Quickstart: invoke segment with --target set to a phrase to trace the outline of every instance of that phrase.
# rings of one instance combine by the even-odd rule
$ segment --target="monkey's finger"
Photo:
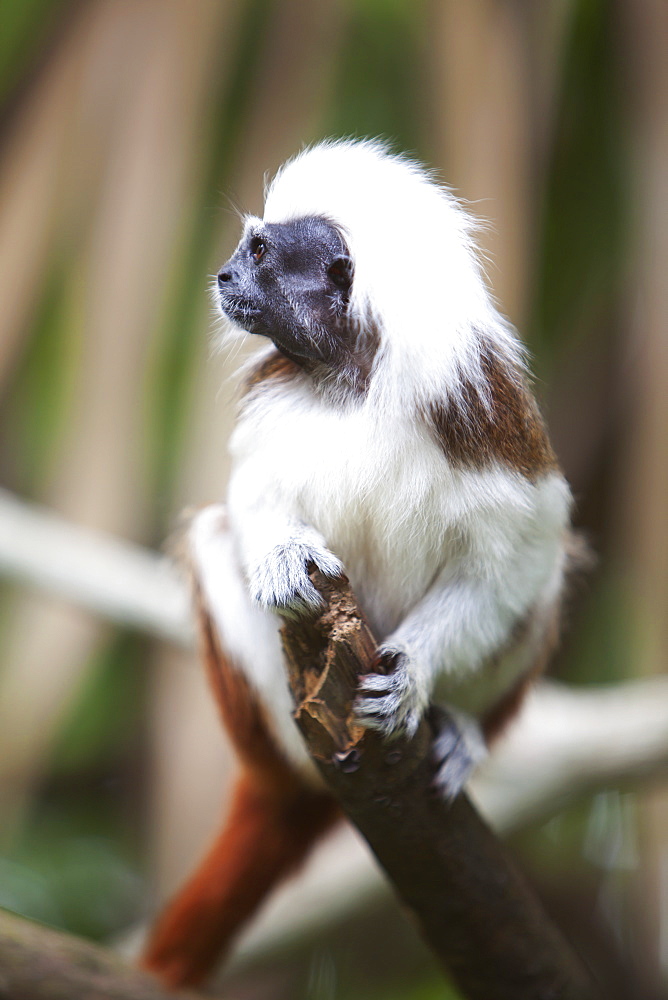
[[[322,597],[315,587],[302,586],[285,604],[277,605],[273,609],[282,617],[295,620],[316,615],[324,609],[325,603]]]
[[[340,577],[345,577],[343,563],[332,553],[326,549],[310,551],[308,560],[309,568],[311,563],[326,576],[333,579]]]
[[[358,690],[368,693],[374,693],[383,694],[391,692],[396,686],[396,682],[392,675],[388,675],[373,673],[363,675],[358,678]]]
[[[389,693],[367,698],[357,698],[354,704],[356,713],[366,715],[391,717],[400,713],[400,701],[394,693]]]
[[[410,737],[414,734],[420,721],[421,713],[414,709],[406,709],[402,705],[395,711],[386,711],[379,713],[373,712],[373,707],[378,701],[374,699],[369,706],[362,701],[355,705],[355,715],[360,724],[366,728],[376,730],[386,737],[404,733]]]

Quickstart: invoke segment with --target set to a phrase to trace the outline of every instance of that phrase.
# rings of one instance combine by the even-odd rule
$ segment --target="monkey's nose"
[[[232,271],[227,267],[223,267],[218,273],[217,277],[218,287],[222,289],[225,284],[229,282],[233,279]]]

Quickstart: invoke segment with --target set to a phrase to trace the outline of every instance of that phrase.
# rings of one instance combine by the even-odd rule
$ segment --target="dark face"
[[[282,224],[258,224],[244,237],[231,258],[220,271],[217,278],[222,312],[248,332],[269,337],[287,356],[335,365],[346,345],[346,310],[352,279],[352,264],[342,237],[334,226],[320,218],[302,218]]]

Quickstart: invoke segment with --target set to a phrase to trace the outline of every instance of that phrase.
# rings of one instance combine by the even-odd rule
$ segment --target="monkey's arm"
[[[361,723],[389,734],[397,730],[414,731],[433,693],[435,681],[439,677],[439,693],[459,704],[456,694],[473,686],[479,708],[491,708],[495,699],[505,698],[523,673],[530,671],[539,655],[561,588],[565,561],[564,532],[569,500],[557,477],[537,487],[532,484],[518,486],[519,494],[508,488],[507,495],[469,520],[468,537],[458,558],[446,564],[423,598],[416,604],[378,650],[388,673],[371,674],[362,680],[356,708]],[[473,739],[468,739],[474,757],[479,754],[473,720],[461,718]],[[508,669],[515,672],[503,674],[498,661],[518,647]],[[493,660],[497,666],[493,672],[481,669]],[[532,503],[519,503],[526,496]],[[486,684],[490,689],[486,706]]]
[[[317,530],[301,521],[292,510],[292,506],[270,482],[270,477],[257,461],[249,460],[237,470],[230,484],[229,510],[239,561],[248,583],[250,596],[259,605],[289,616],[321,607],[323,601],[308,576],[308,566],[312,563],[326,576],[334,578],[343,574],[343,566],[339,559],[327,549],[324,538]]]

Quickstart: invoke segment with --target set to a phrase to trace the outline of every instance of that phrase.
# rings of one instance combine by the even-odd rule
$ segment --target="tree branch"
[[[119,623],[134,626],[184,645],[191,645],[194,638],[187,589],[168,559],[148,550],[75,524],[46,509],[24,502],[0,488],[0,572],[56,593],[78,605]]]
[[[550,817],[576,798],[599,790],[665,778],[668,765],[668,680],[667,676],[598,687],[577,689],[546,681],[539,683],[507,735],[471,781],[470,792],[475,803],[497,833],[506,834],[535,821]],[[265,953],[281,949],[310,933],[326,933],[327,928],[344,920],[351,910],[368,904],[369,899],[381,899],[387,890],[384,881],[351,827],[344,827],[322,847],[304,873],[281,889],[241,940],[237,961],[253,961]],[[322,898],[328,901],[327,912],[322,908]]]
[[[668,761],[668,676],[596,687],[572,688],[544,680],[531,694],[520,716],[472,782],[474,799],[498,831],[505,832],[553,814],[575,798],[594,791],[656,778],[665,780]]]
[[[539,684],[520,718],[471,784],[475,801],[497,830],[504,833],[536,818],[551,815],[567,801],[586,792],[663,774],[668,763],[668,676],[590,689],[569,688],[544,682]],[[0,488],[0,573],[55,593],[113,621],[145,629],[161,638],[189,646],[193,638],[187,588],[159,554],[74,524],[47,509],[26,503]],[[334,920],[358,900],[378,892],[379,878],[349,833],[341,833],[341,845],[325,846],[323,864],[311,866],[306,880],[299,879],[285,887],[241,943],[244,958],[277,946],[286,938],[293,938],[322,920],[322,882],[326,882]]]
[[[0,995],[3,1000],[196,1000],[197,994],[167,991],[151,976],[128,966],[112,953],[101,947],[32,922],[0,909]]]
[[[514,868],[499,841],[486,826],[464,794],[449,804],[432,790],[431,733],[425,720],[413,739],[398,738],[390,745],[373,731],[362,730],[351,713],[359,675],[373,670],[376,644],[346,582],[333,582],[314,570],[312,579],[327,601],[326,610],[313,622],[290,622],[282,631],[291,687],[297,704],[296,719],[310,752],[350,819],[364,836],[401,897],[414,916],[426,941],[469,1000],[537,1000],[541,998],[587,1000],[597,994],[588,976]]]

